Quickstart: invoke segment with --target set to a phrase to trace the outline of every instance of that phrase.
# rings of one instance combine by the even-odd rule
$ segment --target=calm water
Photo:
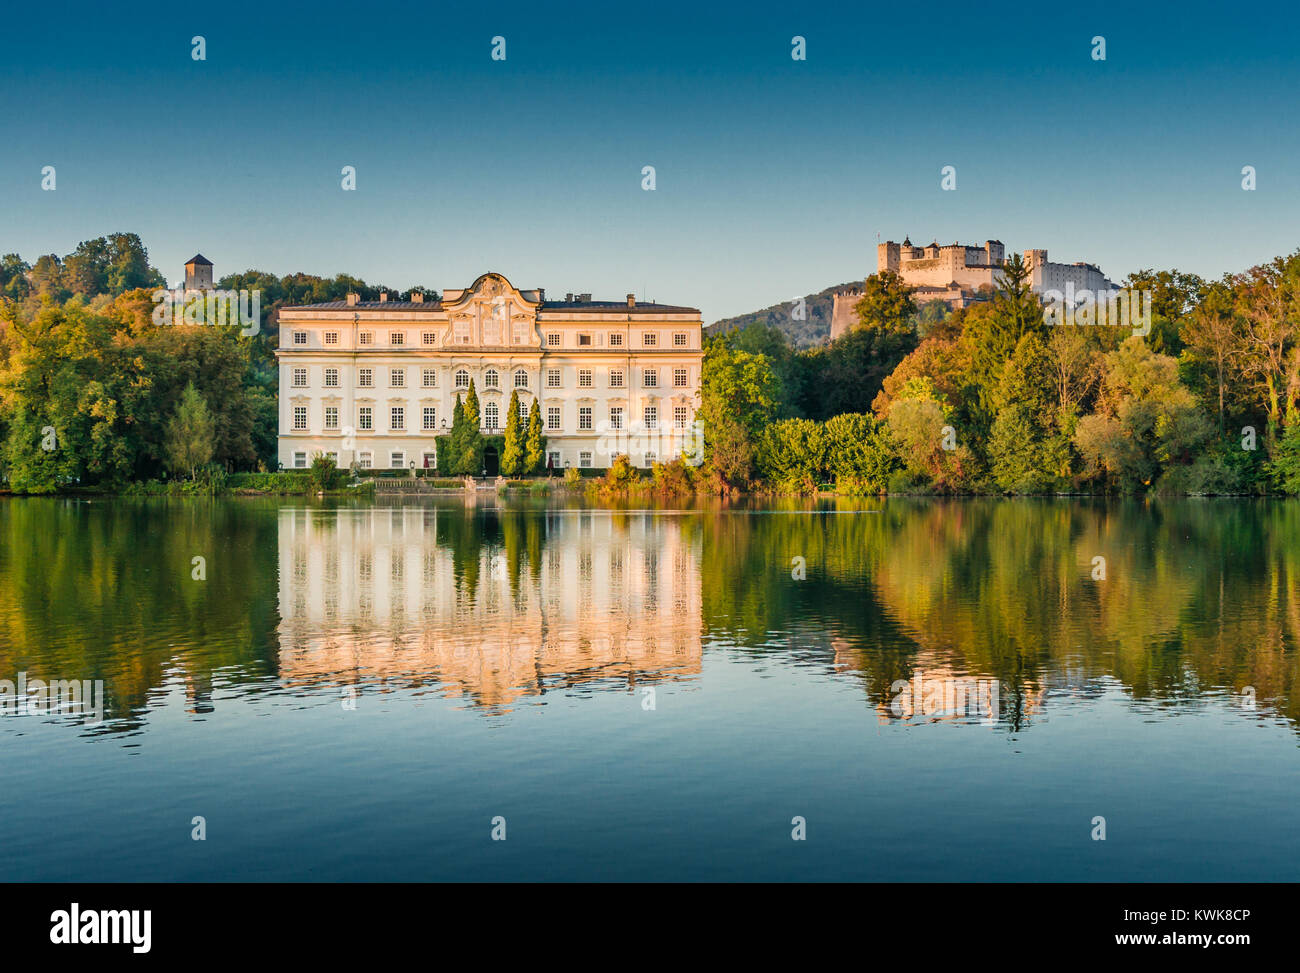
[[[879,880],[1298,880],[1300,872],[1297,631],[1300,627],[1300,503],[1272,502],[1091,503],[1076,501],[874,502],[736,509],[606,511],[490,501],[322,507],[274,501],[0,501],[0,679],[104,680],[106,715],[96,726],[77,713],[0,715],[0,880],[858,879]],[[914,712],[892,705],[919,678]],[[206,819],[207,841],[191,840],[194,816]],[[1095,816],[1106,818],[1106,841],[1090,840]],[[495,816],[505,818],[507,841],[490,840]],[[806,820],[806,841],[791,840],[794,817]]]

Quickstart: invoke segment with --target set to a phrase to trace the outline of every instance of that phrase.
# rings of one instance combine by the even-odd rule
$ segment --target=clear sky
[[[978,243],[997,237],[1013,250],[1044,246],[1055,261],[1092,260],[1114,280],[1139,267],[1175,267],[1217,277],[1300,246],[1300,139],[1295,124],[1300,85],[1300,12],[1294,3],[853,4],[605,3],[499,3],[452,7],[429,3],[13,5],[5,13],[0,70],[0,252],[66,254],[82,240],[119,230],[138,232],[170,281],[197,250],[222,274],[245,269],[354,275],[398,288],[465,286],[486,269],[502,272],[518,286],[693,304],[711,321],[873,273],[877,239]],[[957,167],[957,191],[940,190],[942,166]],[[340,189],[342,166],[356,166],[357,191]],[[1257,167],[1258,190],[1242,191],[1242,166]],[[791,60],[792,36],[807,38],[807,61]],[[57,190],[40,190],[44,165],[56,165]],[[192,36],[206,38],[207,61],[191,59]],[[643,165],[656,167],[656,191],[641,190]],[[493,36],[506,37],[506,61],[490,59]],[[1091,59],[1093,36],[1106,37],[1106,61]]]

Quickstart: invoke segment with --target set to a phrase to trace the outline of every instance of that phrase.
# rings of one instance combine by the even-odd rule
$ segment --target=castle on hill
[[[880,243],[877,249],[877,273],[888,270],[897,274],[914,289],[914,299],[919,307],[938,299],[952,308],[961,308],[992,295],[995,277],[1005,259],[1005,248],[1000,240],[987,240],[981,247],[956,243],[941,246],[934,242],[924,247],[914,247],[906,237],[902,244],[891,241]],[[1047,249],[1023,250],[1023,259],[1030,269],[1032,290],[1037,293],[1055,290],[1064,292],[1068,282],[1076,290],[1111,290],[1115,288],[1096,265],[1084,262],[1069,264],[1049,262]],[[863,295],[862,289],[834,293],[831,329],[832,340],[847,332],[856,322],[855,306]]]

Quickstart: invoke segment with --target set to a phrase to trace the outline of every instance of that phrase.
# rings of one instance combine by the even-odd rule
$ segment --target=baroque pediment
[[[444,295],[442,304],[448,320],[442,346],[455,349],[490,348],[541,348],[541,340],[536,325],[536,312],[539,302],[530,301],[501,274],[487,273],[479,277],[469,288]]]

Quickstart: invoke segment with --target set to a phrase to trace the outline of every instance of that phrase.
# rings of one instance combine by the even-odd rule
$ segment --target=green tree
[[[535,473],[540,472],[543,468],[545,457],[545,439],[543,435],[543,427],[538,400],[534,399],[530,406],[525,445],[524,472]]]
[[[516,476],[525,472],[525,431],[519,415],[519,399],[517,389],[512,391],[508,408],[509,412],[506,423],[503,448],[500,463],[501,473],[506,476]]]
[[[167,424],[165,444],[168,465],[175,473],[187,472],[192,480],[197,470],[211,461],[214,451],[214,441],[216,422],[205,401],[191,382],[184,388],[174,416]]]
[[[462,407],[460,428],[452,431],[455,453],[453,472],[458,474],[476,476],[480,474],[483,466],[484,440],[480,425],[481,421],[479,401],[472,378]]]
[[[915,333],[913,320],[919,311],[913,297],[914,290],[896,273],[886,270],[867,278],[864,285],[864,295],[855,307],[860,327],[883,333]]]

